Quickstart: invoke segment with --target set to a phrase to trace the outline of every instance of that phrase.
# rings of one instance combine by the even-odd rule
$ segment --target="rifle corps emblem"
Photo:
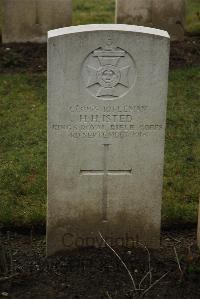
[[[83,67],[83,78],[84,84],[90,94],[94,96],[99,99],[106,100],[113,100],[123,96],[132,88],[135,82],[136,76],[136,69],[135,64],[131,56],[124,50],[118,47],[114,46],[111,39],[109,39],[106,44],[106,45],[101,48],[95,50],[88,56],[84,62]]]

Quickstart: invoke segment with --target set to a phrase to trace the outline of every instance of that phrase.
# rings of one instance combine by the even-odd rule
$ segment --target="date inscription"
[[[50,124],[50,129],[57,131],[65,131],[70,137],[75,139],[82,138],[121,138],[121,139],[129,137],[144,137],[148,136],[154,132],[164,129],[162,124],[148,123],[144,123],[145,115],[149,112],[149,107],[144,105],[130,106],[132,105],[110,106],[112,105],[98,106],[84,106],[77,105],[66,107],[67,113],[66,122],[58,122]]]

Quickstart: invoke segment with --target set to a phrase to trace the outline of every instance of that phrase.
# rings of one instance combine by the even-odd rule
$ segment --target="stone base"
[[[126,215],[122,212],[117,214],[114,216],[109,218],[109,221],[102,221],[100,213],[92,215],[91,211],[85,212],[80,219],[71,219],[69,216],[62,220],[53,222],[52,219],[58,219],[59,210],[57,210],[49,204],[49,210],[51,210],[48,226],[47,235],[47,254],[48,256],[59,252],[71,250],[77,248],[84,248],[91,247],[101,248],[107,246],[100,237],[99,232],[110,246],[115,247],[123,246],[131,249],[135,247],[138,242],[150,248],[159,248],[160,244],[160,219],[157,217],[158,222],[153,224],[153,219],[141,212],[140,216],[137,215],[131,212],[130,215]],[[64,209],[63,205],[61,209]],[[149,219],[149,222],[146,220]]]

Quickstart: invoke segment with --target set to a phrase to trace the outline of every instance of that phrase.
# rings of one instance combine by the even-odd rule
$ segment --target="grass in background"
[[[1,120],[0,133],[0,200],[0,222],[6,225],[32,225],[40,223],[44,224],[46,215],[46,75],[38,74],[0,74],[0,116]],[[200,168],[200,141],[198,137],[199,112],[199,97],[200,93],[199,78],[199,68],[173,71],[170,76],[166,140],[164,188],[163,223],[169,225],[177,223],[196,223],[198,194],[199,190],[198,172]]]
[[[2,3],[2,0],[0,0],[0,35],[1,33],[2,28],[1,30],[2,27],[3,17]]]
[[[200,0],[186,0],[186,6],[187,10],[186,17],[186,31],[195,35],[196,34],[200,34]]]
[[[45,216],[46,194],[46,76],[42,75],[27,75],[16,74],[14,75],[0,75],[0,117],[1,121],[0,132],[0,223],[20,225],[40,222],[44,222]]]
[[[190,69],[184,69],[171,72],[169,80],[168,108],[167,119],[166,142],[165,159],[164,186],[163,199],[164,197],[163,207],[163,222],[167,224],[182,223],[195,223],[197,220],[197,205],[199,193],[200,179],[199,175],[200,169],[200,125],[199,121],[200,117],[200,108],[199,104],[200,98],[200,68],[192,68]]]
[[[84,24],[103,23],[114,23],[115,15],[115,0],[73,0],[73,24],[76,25]]]

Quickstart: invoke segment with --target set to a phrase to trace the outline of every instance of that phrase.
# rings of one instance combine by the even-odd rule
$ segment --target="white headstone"
[[[2,0],[3,16],[2,39],[3,43],[22,42],[31,42],[42,43],[47,41],[47,31],[53,29],[63,27],[70,26],[72,21],[72,0]]]
[[[185,0],[116,0],[116,23],[132,24],[137,25],[147,26],[162,29],[168,31],[172,40],[183,40],[184,38],[185,9]]]
[[[160,236],[161,208],[166,112],[168,77],[169,49],[169,35],[164,31],[148,28],[126,25],[87,25],[54,30],[49,32],[48,39],[48,213],[47,236],[47,253],[51,254],[58,251],[80,246],[101,246],[102,242],[98,237],[98,230],[113,246],[119,243],[129,246],[132,240],[138,240],[152,247],[158,247]]]

